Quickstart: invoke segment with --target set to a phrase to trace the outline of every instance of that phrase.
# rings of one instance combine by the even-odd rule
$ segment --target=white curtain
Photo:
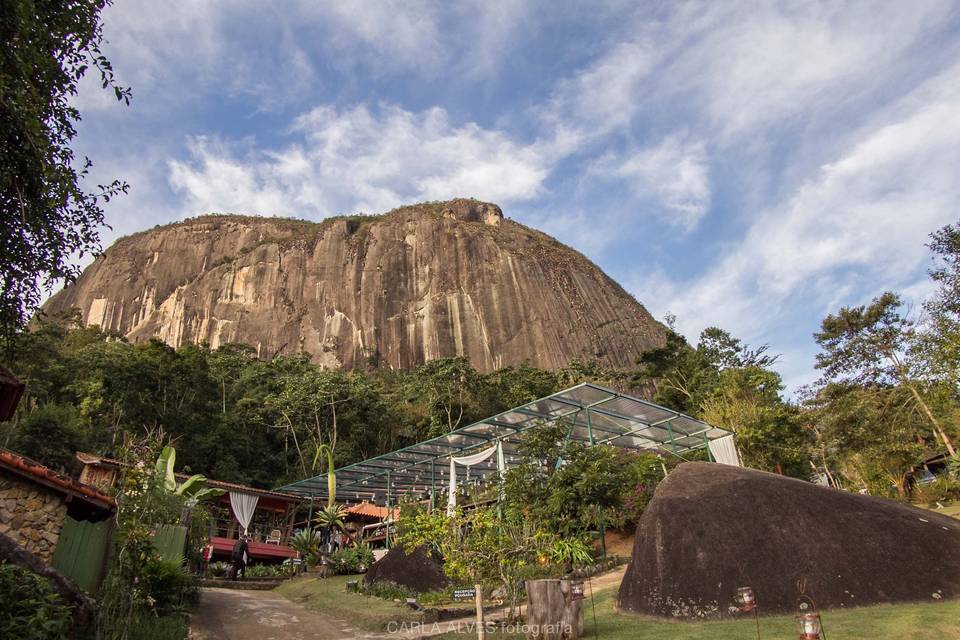
[[[505,469],[505,464],[502,443],[498,441],[495,445],[488,449],[469,456],[457,457],[451,456],[450,460],[447,515],[453,515],[456,504],[456,491],[457,485],[456,468],[456,464],[469,467],[483,462],[491,457],[495,452],[497,455],[497,463],[498,471],[501,477]]]
[[[230,502],[233,512],[238,521],[243,528],[244,535],[246,535],[255,510],[258,502],[258,497],[253,495],[232,491],[229,492]]]
[[[735,466],[742,466],[740,461],[733,434],[721,438],[709,441],[709,450],[714,460],[719,463]]]

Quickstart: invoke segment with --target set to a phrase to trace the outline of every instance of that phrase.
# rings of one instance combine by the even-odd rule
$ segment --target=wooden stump
[[[539,640],[573,640],[582,637],[583,632],[582,589],[582,582],[578,581],[554,579],[525,581],[528,603],[525,623],[530,628],[529,637]]]

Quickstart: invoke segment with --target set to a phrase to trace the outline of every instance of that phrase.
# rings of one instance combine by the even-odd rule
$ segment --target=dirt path
[[[246,591],[226,589],[204,589],[201,594],[200,603],[191,620],[191,639],[196,640],[334,640],[372,637],[376,636],[350,626],[347,621],[337,620],[306,608],[270,591]]]
[[[469,618],[415,628],[402,627],[392,634],[370,632],[350,626],[349,621],[335,618],[318,611],[308,609],[271,591],[249,591],[211,588],[202,590],[199,606],[191,618],[191,640],[333,640],[363,638],[370,640],[388,638],[395,640],[424,637],[461,629],[470,622]],[[619,568],[596,577],[591,580],[594,592],[619,586],[626,567]],[[503,610],[490,613],[487,620],[499,620],[507,612]]]

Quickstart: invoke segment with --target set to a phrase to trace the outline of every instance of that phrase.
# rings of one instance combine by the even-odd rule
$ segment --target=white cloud
[[[195,138],[190,143],[191,160],[170,162],[170,183],[185,199],[185,208],[195,213],[206,211],[243,211],[275,215],[317,216],[349,211],[380,212],[408,202],[470,196],[507,204],[531,199],[540,192],[554,160],[548,146],[515,142],[501,131],[489,130],[472,123],[453,125],[445,111],[436,107],[416,114],[394,106],[383,105],[373,113],[362,105],[341,111],[324,105],[300,116],[291,131],[299,140],[279,150],[261,152],[249,145],[228,145],[206,138]]]
[[[600,136],[616,129],[628,126],[639,109],[644,97],[637,94],[640,84],[654,68],[660,54],[647,44],[640,42],[622,42],[615,45],[596,61],[570,78],[560,83],[548,107],[543,114],[547,120],[562,124],[586,137]]]
[[[651,208],[669,223],[692,230],[709,208],[711,197],[708,160],[705,143],[701,140],[692,140],[683,132],[668,135],[656,145],[631,151],[623,155],[607,155],[594,162],[588,172],[600,178],[617,178],[622,180],[641,204]]]
[[[960,200],[960,183],[957,179],[960,153],[960,66],[954,67],[885,110],[885,117],[859,132],[855,143],[793,191],[785,200],[758,215],[743,239],[714,267],[689,283],[661,277],[651,281],[638,275],[632,287],[642,299],[649,300],[658,312],[669,310],[677,314],[680,328],[691,337],[710,323],[726,327],[751,340],[764,339],[779,327],[789,326],[799,314],[821,317],[841,304],[866,301],[884,288],[906,287],[918,292],[918,276],[927,255],[926,234],[956,218],[956,202]]]

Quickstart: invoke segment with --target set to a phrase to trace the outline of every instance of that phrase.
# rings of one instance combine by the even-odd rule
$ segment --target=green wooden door
[[[184,555],[187,531],[185,527],[176,525],[162,525],[156,529],[152,542],[158,553],[165,560],[180,563],[184,562]]]
[[[93,595],[97,592],[101,580],[110,539],[110,520],[94,523],[76,520],[66,516],[52,560],[52,566],[76,583],[80,587]]]

